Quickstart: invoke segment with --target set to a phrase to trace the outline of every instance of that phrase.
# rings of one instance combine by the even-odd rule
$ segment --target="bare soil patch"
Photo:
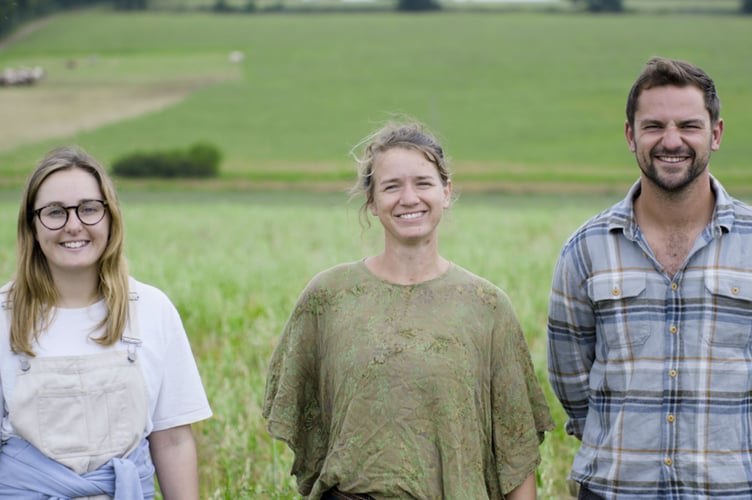
[[[175,104],[185,98],[192,92],[210,82],[204,80],[182,82],[171,82],[167,84],[143,84],[136,86],[88,86],[84,89],[75,87],[57,87],[47,88],[43,86],[0,89],[0,107],[3,111],[3,118],[0,122],[0,151],[6,151],[28,143],[68,136],[76,133],[162,109]]]
[[[153,78],[137,82],[118,81],[116,77],[104,80],[98,75],[99,83],[92,83],[86,76],[74,77],[67,75],[63,78],[51,76],[34,85],[22,87],[0,87],[0,108],[2,115],[0,122],[0,152],[10,150],[29,143],[65,137],[105,125],[163,109],[176,104],[198,89],[238,76],[225,72],[213,74],[197,74],[173,75],[168,80]],[[48,23],[53,18],[49,17],[31,22],[0,41],[0,51]],[[68,60],[68,64],[77,62]]]

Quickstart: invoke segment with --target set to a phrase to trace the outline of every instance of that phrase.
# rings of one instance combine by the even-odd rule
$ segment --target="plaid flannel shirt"
[[[586,222],[565,244],[555,269],[549,305],[548,332],[549,379],[568,416],[566,431],[582,441],[570,477],[607,499],[692,499],[699,498],[752,499],[752,352],[750,342],[752,327],[752,208],[730,197],[717,180],[710,178],[717,202],[712,219],[696,241],[682,268],[672,277],[663,272],[634,220],[633,201],[641,186],[637,181],[624,200]]]

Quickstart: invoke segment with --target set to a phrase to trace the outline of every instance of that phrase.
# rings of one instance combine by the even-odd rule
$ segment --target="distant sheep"
[[[45,73],[43,68],[39,67],[23,67],[19,68],[5,68],[0,75],[0,86],[31,85],[36,83],[43,78]]]
[[[229,60],[231,63],[236,64],[240,63],[244,60],[245,56],[245,54],[241,51],[236,50],[229,53]]]

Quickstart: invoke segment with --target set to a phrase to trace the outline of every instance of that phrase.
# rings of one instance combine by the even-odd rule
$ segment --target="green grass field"
[[[183,318],[216,417],[196,426],[199,445],[202,498],[235,500],[252,499],[296,498],[289,474],[291,455],[284,445],[270,440],[260,415],[266,367],[271,352],[298,294],[315,273],[339,262],[356,260],[379,251],[382,235],[378,225],[362,232],[357,220],[358,203],[347,204],[344,195],[290,195],[262,193],[237,195],[125,192],[123,199],[126,227],[126,244],[131,271],[137,278],[162,288],[173,299]],[[585,219],[614,200],[608,197],[591,197],[584,202],[567,198],[488,195],[468,195],[461,197],[442,223],[442,253],[458,264],[488,278],[508,292],[527,335],[537,372],[546,390],[559,428],[542,444],[543,463],[540,469],[540,499],[565,499],[565,478],[576,443],[563,434],[564,417],[546,384],[545,335],[546,307],[552,265],[565,238]],[[9,277],[13,271],[14,217],[0,219],[0,275]],[[10,214],[18,211],[12,193],[5,192],[0,198],[0,210]]]
[[[551,271],[562,242],[580,223],[621,197],[637,173],[623,138],[624,103],[629,86],[647,58],[657,54],[688,59],[706,68],[718,83],[727,127],[721,151],[714,156],[712,169],[734,196],[752,196],[752,178],[747,165],[752,148],[744,133],[752,128],[752,68],[747,63],[752,19],[716,12],[691,15],[663,13],[671,1],[650,2],[651,12],[609,16],[527,11],[455,12],[417,16],[388,13],[295,14],[232,16],[170,12],[117,14],[100,9],[59,15],[0,52],[0,67],[43,64],[48,76],[38,87],[0,90],[0,209],[10,215],[0,220],[0,282],[12,278],[18,186],[47,148],[62,143],[78,142],[106,163],[134,149],[182,148],[200,139],[216,143],[225,154],[219,181],[183,183],[119,181],[126,218],[128,256],[134,276],[164,289],[178,306],[188,331],[216,416],[197,426],[203,499],[295,498],[288,450],[268,438],[260,413],[266,363],[297,296],[314,273],[341,261],[355,260],[378,251],[382,239],[377,226],[363,233],[357,223],[357,203],[348,206],[340,189],[352,180],[354,171],[348,153],[353,144],[397,111],[425,120],[439,133],[453,162],[460,199],[442,225],[443,255],[500,286],[510,295],[530,342],[533,358],[559,427],[544,443],[538,490],[542,499],[566,499],[565,478],[577,443],[563,434],[564,415],[549,390],[545,372],[545,321]],[[226,57],[234,49],[246,53],[243,64],[231,65]],[[150,112],[129,114],[139,104]],[[271,186],[292,191],[264,191]]]
[[[467,185],[516,183],[566,189],[569,184],[621,188],[635,178],[635,170],[623,138],[624,102],[631,82],[649,57],[656,54],[689,59],[708,69],[718,83],[727,125],[723,147],[714,159],[714,172],[740,188],[752,190],[747,161],[752,154],[752,143],[744,138],[752,124],[752,116],[747,111],[752,101],[752,67],[745,63],[752,36],[752,18],[726,15],[648,15],[598,16],[519,12],[400,15],[396,13],[304,15],[215,15],[195,13],[120,13],[91,11],[62,15],[0,53],[0,66],[45,65],[48,78],[37,87],[15,91],[71,120],[109,110],[105,101],[86,98],[109,91],[113,102],[125,94],[147,96],[162,89],[196,89],[178,103],[141,116],[27,144],[0,147],[0,172],[7,183],[22,176],[47,147],[64,140],[79,142],[107,162],[134,149],[182,148],[199,139],[216,143],[224,153],[223,178],[240,185],[276,181],[302,185],[350,178],[349,147],[393,113],[406,113],[429,123],[443,138],[447,150],[454,159],[458,181]],[[49,123],[21,110],[0,122],[0,145],[4,127],[19,129]],[[241,50],[247,56],[240,66],[226,61],[231,50]],[[65,67],[68,61],[78,62],[75,69]]]

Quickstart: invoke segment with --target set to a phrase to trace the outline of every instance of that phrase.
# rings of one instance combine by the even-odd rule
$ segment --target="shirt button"
[[[673,378],[674,377],[676,377],[677,373],[677,371],[673,369],[672,368],[669,372],[669,376]]]
[[[664,465],[670,466],[674,463],[673,462],[671,458],[665,458],[664,463],[666,464]]]
[[[669,329],[670,333],[674,334],[677,333],[678,330],[676,326],[674,325],[672,325]]]
[[[674,291],[678,289],[678,284],[674,282],[674,283],[671,284],[671,289]]]
[[[675,421],[675,417],[672,415],[668,415],[666,419],[668,423],[673,423]]]

